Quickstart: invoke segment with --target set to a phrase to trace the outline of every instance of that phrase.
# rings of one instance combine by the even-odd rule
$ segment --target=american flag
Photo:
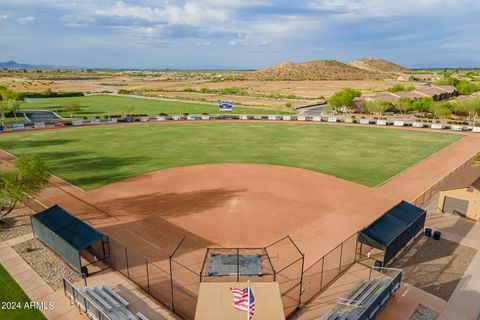
[[[252,291],[251,287],[250,290],[250,298],[249,295],[249,288],[245,288],[242,290],[238,288],[230,288],[231,291],[233,295],[233,308],[239,311],[241,311],[248,312],[249,302],[250,300],[250,314],[249,319],[251,320],[253,317],[255,308],[255,304],[254,302],[255,300]]]

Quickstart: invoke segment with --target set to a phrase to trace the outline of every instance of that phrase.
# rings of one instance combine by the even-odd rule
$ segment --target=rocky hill
[[[353,80],[376,79],[384,78],[384,75],[377,72],[358,68],[335,60],[315,60],[301,63],[286,62],[270,67],[251,73],[247,77],[253,80]]]
[[[354,61],[348,62],[347,64],[353,67],[369,71],[376,72],[391,73],[391,72],[395,73],[402,72],[406,71],[407,69],[401,66],[391,62],[382,59],[372,58],[365,58]]]

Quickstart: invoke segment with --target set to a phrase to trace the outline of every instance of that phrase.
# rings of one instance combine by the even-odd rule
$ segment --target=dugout
[[[362,246],[365,245],[383,251],[383,266],[387,265],[406,244],[416,236],[424,227],[426,216],[426,211],[411,204],[405,201],[402,201],[388,211],[366,228],[359,232],[358,241],[360,244],[360,254],[362,251]]]
[[[57,254],[63,258],[71,267],[80,273],[82,272],[82,264],[81,257],[82,251],[86,250],[99,241],[103,249],[103,254],[105,257],[105,249],[102,242],[103,234],[71,214],[59,206],[55,205],[45,210],[32,216],[32,226],[33,234]]]

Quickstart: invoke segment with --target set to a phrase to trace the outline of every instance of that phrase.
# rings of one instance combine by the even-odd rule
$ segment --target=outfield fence
[[[176,121],[196,121],[200,120],[204,121],[215,120],[241,120],[248,121],[252,120],[265,121],[286,121],[309,122],[322,122],[335,123],[356,124],[376,126],[388,126],[419,129],[423,128],[436,130],[467,131],[475,133],[480,133],[480,127],[477,123],[473,126],[461,121],[452,123],[438,123],[421,121],[409,120],[381,119],[369,118],[326,116],[316,116],[292,114],[287,115],[249,114],[217,114],[201,115],[197,114],[183,115],[163,115],[155,116],[151,115],[115,117],[100,119],[65,119],[57,121],[37,122],[9,124],[4,126],[0,125],[0,132],[14,132],[26,130],[39,130],[55,128],[64,128],[67,126],[74,126],[115,125],[119,123],[128,124],[138,122],[146,123],[151,122]]]

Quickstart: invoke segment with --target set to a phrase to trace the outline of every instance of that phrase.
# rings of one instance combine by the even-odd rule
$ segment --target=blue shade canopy
[[[358,241],[378,249],[385,251],[385,264],[397,254],[424,226],[426,215],[426,211],[402,200],[401,202],[392,208],[366,228],[359,233]]]
[[[59,236],[75,248],[80,251],[87,248],[103,237],[103,234],[63,209],[60,206],[56,205],[49,208],[44,211],[34,215],[32,218],[37,220],[46,227]]]

